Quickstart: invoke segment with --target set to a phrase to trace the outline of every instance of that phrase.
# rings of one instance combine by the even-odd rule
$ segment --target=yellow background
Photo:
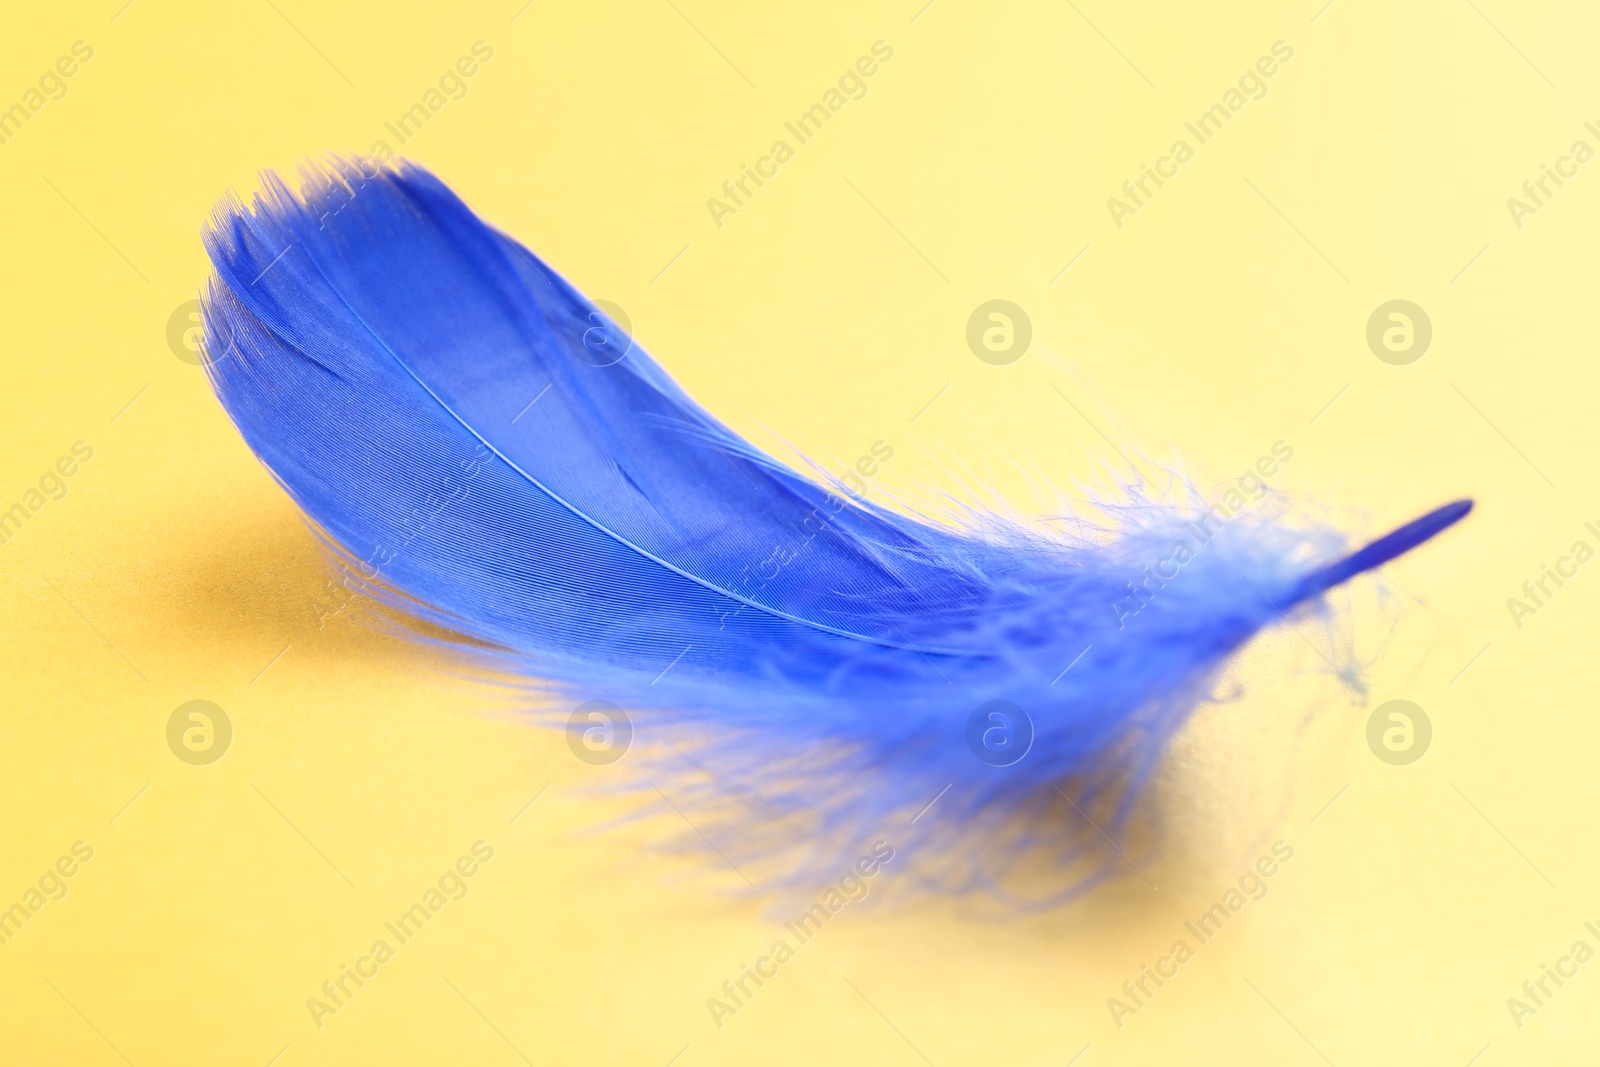
[[[0,757],[0,906],[10,905],[79,839],[96,854],[0,953],[0,1061],[87,1064],[611,1063],[1254,1064],[1590,1063],[1600,1028],[1600,964],[1587,966],[1519,1029],[1504,1003],[1600,918],[1592,623],[1600,582],[1591,564],[1518,629],[1504,603],[1598,519],[1592,311],[1600,165],[1587,166],[1519,229],[1504,202],[1600,119],[1599,18],[1572,5],[1474,0],[1195,4],[892,2],[757,4],[696,0],[315,4],[300,0],[20,5],[0,38],[0,104],[15,101],[78,39],[95,55],[0,153],[5,252],[0,258],[0,506],[10,507],[79,439],[95,455],[0,553],[6,707]],[[1272,486],[1365,536],[1461,494],[1480,501],[1470,522],[1356,591],[1336,633],[1368,667],[1365,694],[1338,684],[1309,643],[1287,629],[1265,634],[1236,665],[1242,696],[1199,711],[1155,788],[1168,833],[1157,857],[1067,907],[999,922],[936,899],[848,910],[719,1030],[704,1002],[782,932],[774,916],[718,861],[652,852],[684,828],[672,812],[615,830],[598,827],[626,806],[591,794],[627,770],[580,764],[559,734],[514,722],[503,701],[343,614],[320,629],[310,608],[327,575],[293,509],[245,449],[196,368],[168,347],[167,322],[206,276],[197,229],[221,193],[325,150],[365,150],[478,39],[495,56],[404,150],[590,293],[625,307],[640,340],[699,400],[760,441],[782,438],[839,471],[881,439],[896,449],[873,490],[990,485],[1021,508],[1047,508],[1018,466],[1070,487],[1125,449],[1219,486],[1282,439],[1296,450]],[[480,838],[495,859],[341,1011],[316,1028],[304,1003]],[[1119,1029],[1105,1005],[1278,838],[1295,856],[1213,942]],[[1115,227],[1105,202],[1280,39],[1295,58],[1135,216]],[[880,39],[895,58],[720,230],[704,204]],[[1005,368],[979,363],[963,340],[971,309],[996,297],[1025,307],[1037,333],[1026,359]],[[1421,704],[1436,734],[1419,763],[1386,766],[1363,740],[1370,709],[1393,697]],[[1395,297],[1421,304],[1436,330],[1425,359],[1390,367],[1365,346],[1368,314]],[[197,697],[226,709],[236,736],[220,763],[186,766],[165,745],[167,716]]]

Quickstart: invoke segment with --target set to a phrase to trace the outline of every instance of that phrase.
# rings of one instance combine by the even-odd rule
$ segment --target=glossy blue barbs
[[[1228,516],[1145,499],[1102,508],[1074,536],[970,511],[958,527],[887,510],[823,476],[807,477],[756,449],[699,406],[608,317],[524,247],[480,221],[439,179],[411,164],[379,168],[338,160],[305,168],[300,190],[269,174],[254,202],[223,201],[204,236],[216,270],[203,299],[209,374],[218,397],[251,448],[379,599],[471,639],[460,650],[553,691],[564,706],[596,698],[622,705],[660,758],[683,760],[683,802],[719,818],[721,848],[742,856],[774,851],[800,837],[860,841],[887,823],[918,826],[949,887],[979,882],[1017,851],[1049,843],[1049,829],[1013,830],[1017,816],[1068,794],[1104,813],[1103,831],[1120,834],[1134,796],[1229,654],[1295,605],[1434,534],[1465,511],[1457,504],[1346,558],[1338,535],[1253,508]],[[1001,739],[991,724],[1026,720],[1029,733]],[[938,795],[937,817],[910,818]]]

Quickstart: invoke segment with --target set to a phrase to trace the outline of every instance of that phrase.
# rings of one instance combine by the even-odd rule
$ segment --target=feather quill
[[[1290,612],[1315,610],[1322,592],[1418,544],[1464,516],[1471,503],[1449,505],[1347,557],[1335,533],[1262,513],[1225,521],[1161,502],[1110,511],[1098,535],[1071,539],[987,515],[957,526],[894,512],[776,461],[718,422],[574,288],[520,244],[484,223],[436,177],[407,162],[383,168],[340,160],[304,167],[298,191],[271,173],[252,203],[223,200],[203,236],[215,270],[203,294],[208,376],[246,442],[336,551],[353,561],[375,597],[470,639],[479,656],[574,701],[602,699],[622,706],[656,737],[676,737],[686,802],[723,817],[724,845],[751,857],[783,851],[790,841],[871,834],[893,818],[907,831],[937,793],[944,810],[919,830],[932,841],[923,869],[947,889],[970,888],[1042,848],[1061,866],[1080,862],[1095,838],[1122,839],[1140,787],[1232,652]],[[1152,586],[1143,568],[1187,545],[1178,574]]]

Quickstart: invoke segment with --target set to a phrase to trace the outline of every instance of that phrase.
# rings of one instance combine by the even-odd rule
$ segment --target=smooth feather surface
[[[1340,561],[1340,538],[1265,510],[1220,521],[1168,503],[1107,509],[1097,524],[1072,537],[974,512],[959,527],[891,511],[767,457],[704,411],[582,295],[523,247],[479,220],[440,180],[408,163],[378,170],[338,161],[306,169],[298,192],[271,174],[252,205],[225,200],[204,236],[216,271],[203,297],[209,374],[217,395],[247,442],[314,524],[390,604],[473,639],[488,657],[567,701],[612,700],[634,716],[635,728],[682,770],[677,801],[708,813],[723,847],[752,857],[815,841],[897,832],[927,836],[924,869],[949,889],[978,883],[1039,848],[1070,865],[1090,851],[1089,812],[1113,838],[1125,831],[1135,795],[1230,653],[1288,612],[1314,610],[1318,594],[1460,518],[1435,519],[1362,559]],[[1190,547],[1173,576],[1150,582],[1149,566],[1168,573],[1176,544]],[[1024,734],[1032,738],[1021,758],[994,757]],[[910,821],[938,794],[939,817]]]

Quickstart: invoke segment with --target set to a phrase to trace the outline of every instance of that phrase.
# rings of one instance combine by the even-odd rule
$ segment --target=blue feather
[[[572,700],[605,699],[625,707],[677,759],[681,803],[696,803],[743,856],[782,854],[792,840],[846,839],[909,820],[938,793],[945,810],[925,825],[924,873],[953,889],[977,883],[1043,847],[1059,867],[1081,863],[1097,838],[1126,835],[1140,786],[1231,653],[1289,611],[1314,611],[1321,593],[1458,521],[1471,504],[1452,505],[1347,558],[1338,535],[1261,511],[1226,519],[1165,502],[1107,509],[1105,524],[1085,536],[1066,537],[986,514],[955,525],[891,511],[777,462],[719,423],[575,289],[523,247],[478,219],[441,181],[410,163],[379,169],[340,161],[305,168],[298,192],[272,174],[251,205],[224,200],[204,236],[215,270],[203,297],[209,378],[249,446],[377,598],[471,640],[464,650]]]

